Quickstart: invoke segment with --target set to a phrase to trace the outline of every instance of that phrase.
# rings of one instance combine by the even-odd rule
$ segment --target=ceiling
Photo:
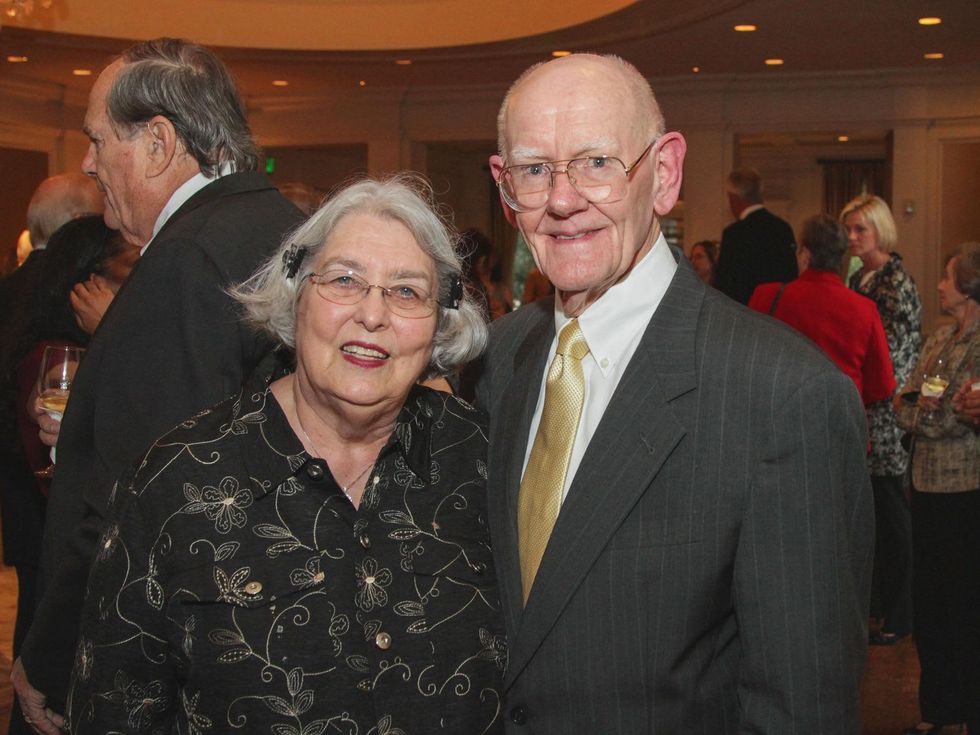
[[[735,75],[776,75],[895,69],[980,69],[980,0],[599,0],[163,0],[54,0],[51,9],[37,7],[30,18],[5,21],[0,34],[0,78],[55,85],[84,94],[95,78],[72,76],[73,68],[102,69],[108,58],[138,39],[170,34],[188,37],[216,48],[236,74],[246,97],[307,97],[360,87],[401,89],[506,85],[530,64],[549,57],[553,50],[616,52],[634,63],[648,77],[690,77],[693,81]],[[923,15],[941,16],[942,24],[926,27],[916,22]],[[738,33],[732,27],[743,22],[757,25],[756,32]],[[9,63],[7,56],[28,56],[27,63]],[[945,54],[941,61],[922,58],[931,51]],[[783,58],[782,66],[766,66],[766,58]],[[273,87],[273,80],[288,80],[288,86]]]

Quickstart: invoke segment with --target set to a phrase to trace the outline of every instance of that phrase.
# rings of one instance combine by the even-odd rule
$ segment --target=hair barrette
[[[459,275],[454,274],[449,277],[447,290],[443,298],[440,302],[442,307],[457,310],[463,297],[463,285]]]
[[[293,244],[282,255],[283,271],[287,279],[291,279],[295,277],[303,261],[308,253],[307,247],[299,247]]]

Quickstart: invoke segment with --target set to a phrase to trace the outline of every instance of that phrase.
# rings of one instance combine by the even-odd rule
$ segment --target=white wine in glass
[[[80,361],[85,351],[84,348],[68,346],[49,346],[45,348],[38,377],[37,396],[37,404],[46,413],[58,422],[62,419],[68,400],[72,383]],[[55,452],[53,447],[51,453],[52,465],[35,473],[38,477],[49,478],[53,475]]]
[[[949,386],[949,380],[945,374],[946,365],[943,359],[937,359],[931,371],[923,375],[923,381],[920,388],[921,395],[928,398],[941,399]],[[931,422],[935,420],[936,414],[935,410],[931,409],[925,412],[923,416],[924,420]]]

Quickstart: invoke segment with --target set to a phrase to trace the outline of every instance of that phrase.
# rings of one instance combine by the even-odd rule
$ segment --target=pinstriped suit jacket
[[[553,531],[526,608],[522,608],[516,532],[517,498],[529,426],[554,326],[551,299],[532,303],[496,323],[478,394],[491,413],[490,519],[510,647],[505,709],[510,735],[574,733],[668,735],[758,733],[816,735],[859,733],[858,687],[864,664],[873,532],[872,500],[865,460],[865,417],[853,383],[811,344],[768,317],[751,312],[701,283],[682,257],[680,265],[587,449]]]

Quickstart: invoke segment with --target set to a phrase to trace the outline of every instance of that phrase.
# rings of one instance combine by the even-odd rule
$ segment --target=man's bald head
[[[103,210],[103,197],[92,179],[80,173],[67,173],[53,176],[42,181],[33,194],[29,203],[27,213],[27,222],[32,244],[35,249],[44,248],[50,236],[65,223],[77,217],[88,214],[100,214]]]
[[[527,69],[510,87],[499,110],[497,121],[498,135],[498,152],[506,161],[508,153],[508,120],[511,107],[524,99],[533,98],[538,91],[558,88],[577,89],[585,94],[601,95],[608,105],[615,107],[617,114],[626,116],[631,122],[638,137],[653,140],[665,132],[665,120],[649,83],[632,64],[614,55],[574,54],[569,56],[535,64]]]

